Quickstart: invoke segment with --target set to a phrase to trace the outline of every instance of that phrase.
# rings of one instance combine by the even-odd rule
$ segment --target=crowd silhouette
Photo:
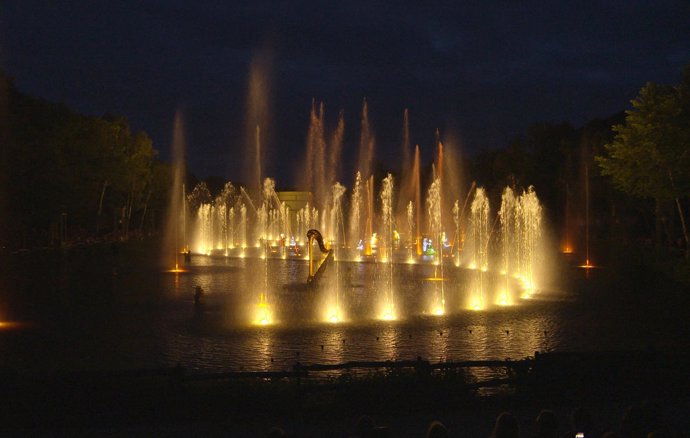
[[[593,416],[587,408],[579,406],[573,409],[567,421],[560,424],[558,417],[553,410],[543,409],[533,420],[523,419],[527,427],[521,428],[521,421],[510,412],[504,411],[496,416],[493,428],[479,437],[498,438],[680,438],[685,437],[684,431],[675,429],[666,423],[654,404],[646,404],[628,406],[617,426],[610,430],[603,426],[594,425]],[[364,415],[357,419],[351,432],[332,435],[353,438],[384,438],[398,436],[392,431],[396,428],[376,424],[372,417]],[[424,437],[431,438],[465,437],[472,438],[466,431],[452,430],[439,420],[433,420],[428,425]],[[279,427],[272,427],[268,433],[267,437],[296,437],[300,435],[288,433]]]

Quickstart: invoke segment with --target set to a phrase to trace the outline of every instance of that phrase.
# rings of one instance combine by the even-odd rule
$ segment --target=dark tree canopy
[[[615,134],[614,140],[606,145],[606,153],[597,157],[602,173],[610,177],[615,187],[628,194],[644,198],[654,198],[657,202],[657,242],[659,246],[661,233],[660,226],[661,202],[665,200],[673,200],[682,226],[686,249],[686,257],[690,254],[684,204],[690,194],[690,66],[685,69],[681,83],[674,85],[647,83],[632,102],[633,108],[626,112],[625,123],[613,126]]]
[[[4,236],[5,243],[12,245],[42,245],[63,237],[77,238],[96,234],[117,232],[126,235],[132,229],[140,229],[144,223],[144,215],[151,200],[163,194],[153,193],[153,166],[156,156],[151,140],[144,132],[131,133],[126,117],[107,116],[101,117],[81,115],[64,106],[22,94],[15,88],[11,79],[2,74],[0,78],[2,150],[3,194],[6,200],[3,213],[12,231]],[[69,227],[69,234],[64,228]]]
[[[650,198],[671,199],[688,194],[690,183],[690,120],[684,110],[683,95],[678,87],[648,83],[641,90],[637,98],[632,101],[633,109],[626,112],[625,124],[614,125],[615,139],[606,146],[607,156],[596,157],[603,174],[611,177],[615,186],[622,191],[637,196]]]

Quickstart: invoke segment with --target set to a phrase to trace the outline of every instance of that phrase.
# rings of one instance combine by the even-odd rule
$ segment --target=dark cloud
[[[567,121],[577,124],[622,110],[646,81],[676,82],[684,65],[690,63],[690,5],[684,0],[575,1],[567,2],[524,1],[412,2],[259,2],[131,0],[112,2],[9,0],[0,4],[0,62],[25,92],[65,103],[80,111],[96,114],[109,112],[127,115],[135,128],[147,130],[164,157],[168,152],[175,109],[181,107],[185,110],[190,165],[198,175],[219,174],[233,179],[242,163],[236,159],[246,141],[244,128],[249,65],[253,57],[262,50],[272,55],[271,127],[265,128],[271,139],[272,172],[291,177],[280,166],[298,163],[305,139],[311,98],[325,101],[328,121],[333,124],[339,110],[345,109],[349,147],[357,141],[359,113],[363,97],[368,99],[381,158],[394,156],[398,149],[402,109],[409,106],[414,140],[428,149],[436,128],[459,135],[467,152],[497,146],[535,121]]]

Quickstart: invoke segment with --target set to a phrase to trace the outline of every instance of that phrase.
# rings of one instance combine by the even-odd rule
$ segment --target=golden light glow
[[[256,317],[254,321],[255,325],[269,325],[273,323],[272,311],[268,302],[263,292],[260,296],[259,302],[256,307]]]
[[[339,323],[345,320],[344,316],[341,310],[338,306],[332,305],[327,307],[327,310],[323,314],[323,321],[333,324]]]
[[[561,252],[565,254],[571,254],[574,252],[572,246],[571,247],[568,243],[561,248]]]
[[[520,280],[521,283],[523,288],[529,290],[534,290],[535,288],[535,286],[531,279],[527,277],[521,277]]]
[[[164,272],[173,273],[184,273],[188,271],[180,267],[176,262],[175,267],[175,268],[167,270]]]
[[[8,321],[0,321],[0,330],[7,329],[19,328],[22,327],[23,323]]]
[[[526,277],[519,277],[523,290],[520,296],[524,299],[528,299],[532,297],[536,289],[535,285],[530,278]]]
[[[512,300],[512,296],[510,294],[507,290],[503,290],[499,292],[496,300],[496,304],[500,306],[510,306],[514,304]]]
[[[591,263],[589,259],[586,259],[585,263],[584,264],[579,266],[581,268],[585,269],[589,269],[596,268],[596,266]]]
[[[485,308],[484,302],[480,294],[475,294],[475,295],[470,301],[469,306],[469,310],[478,311],[484,310]]]
[[[387,304],[383,309],[380,315],[379,319],[389,321],[396,320],[397,318],[394,305],[392,304]]]
[[[432,314],[436,316],[443,316],[445,313],[445,309],[443,304],[439,304],[432,309]]]

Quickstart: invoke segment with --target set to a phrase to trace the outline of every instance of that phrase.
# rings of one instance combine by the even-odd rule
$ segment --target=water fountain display
[[[137,368],[183,365],[200,372],[238,370],[288,371],[295,364],[340,364],[350,361],[414,360],[417,356],[431,361],[516,359],[551,349],[558,351],[618,348],[622,345],[645,345],[663,330],[646,330],[629,338],[630,325],[611,324],[590,300],[606,300],[604,294],[580,293],[568,270],[547,251],[551,246],[536,187],[486,187],[479,183],[453,184],[453,178],[463,176],[452,161],[452,143],[430,147],[433,157],[424,165],[419,145],[404,161],[409,168],[389,173],[371,173],[370,153],[375,143],[365,109],[361,112],[369,132],[360,139],[365,159],[348,173],[335,170],[332,154],[342,152],[342,114],[332,134],[325,130],[323,106],[317,105],[311,117],[311,170],[301,169],[312,182],[283,192],[279,179],[261,174],[261,190],[256,179],[244,176],[210,188],[205,184],[185,185],[182,117],[176,117],[173,145],[175,161],[168,232],[163,238],[164,273],[150,250],[158,241],[135,242],[118,253],[105,246],[99,258],[91,256],[96,249],[85,248],[77,261],[63,255],[45,277],[46,296],[78,297],[96,305],[75,306],[67,302],[64,312],[53,312],[55,300],[48,300],[45,321],[59,319],[66,331],[53,331],[50,323],[42,331],[56,347],[38,355],[37,367],[52,364],[65,369],[84,364],[84,358],[93,358],[94,366]],[[28,275],[15,297],[31,296],[35,275]],[[84,330],[75,330],[74,310],[81,310]],[[315,229],[323,236],[323,250],[308,235]],[[77,345],[67,357],[60,347]],[[251,173],[259,173],[263,165],[251,165]],[[110,264],[117,264],[117,275],[112,275]],[[260,142],[252,138],[251,147],[259,148]],[[583,338],[583,326],[592,335]],[[104,325],[93,331],[92,322]],[[19,258],[14,267],[24,269]],[[549,274],[560,281],[552,284]],[[657,329],[667,322],[659,319]]]
[[[253,196],[250,189],[228,182],[214,198],[203,182],[186,194],[183,227],[185,246],[175,243],[181,251],[190,250],[195,257],[247,258],[261,261],[255,268],[255,290],[243,292],[254,308],[248,322],[261,325],[278,324],[281,299],[274,293],[295,278],[277,278],[272,268],[272,260],[283,260],[299,271],[316,262],[309,257],[322,257],[319,252],[310,250],[309,230],[319,230],[334,260],[315,292],[319,298],[302,298],[305,306],[311,305],[317,320],[336,323],[370,318],[389,321],[424,315],[439,317],[517,305],[538,293],[543,281],[544,238],[541,207],[534,188],[505,187],[496,208],[491,210],[489,192],[473,183],[464,200],[449,189],[441,142],[437,141],[437,155],[433,165],[433,180],[429,182],[424,200],[421,195],[419,146],[415,147],[414,160],[406,159],[409,168],[402,171],[405,179],[399,181],[390,173],[378,182],[370,172],[374,143],[365,100],[363,107],[360,143],[361,161],[350,190],[336,179],[334,155],[342,151],[343,115],[339,113],[337,126],[330,141],[326,141],[323,104],[312,104],[307,142],[307,164],[302,203],[288,203],[272,178],[263,178],[261,194]],[[400,281],[419,281],[414,295],[400,292]],[[375,290],[369,297],[358,296],[358,286],[364,283]],[[416,270],[414,275],[400,273],[403,265]],[[408,134],[406,111],[404,133]]]

